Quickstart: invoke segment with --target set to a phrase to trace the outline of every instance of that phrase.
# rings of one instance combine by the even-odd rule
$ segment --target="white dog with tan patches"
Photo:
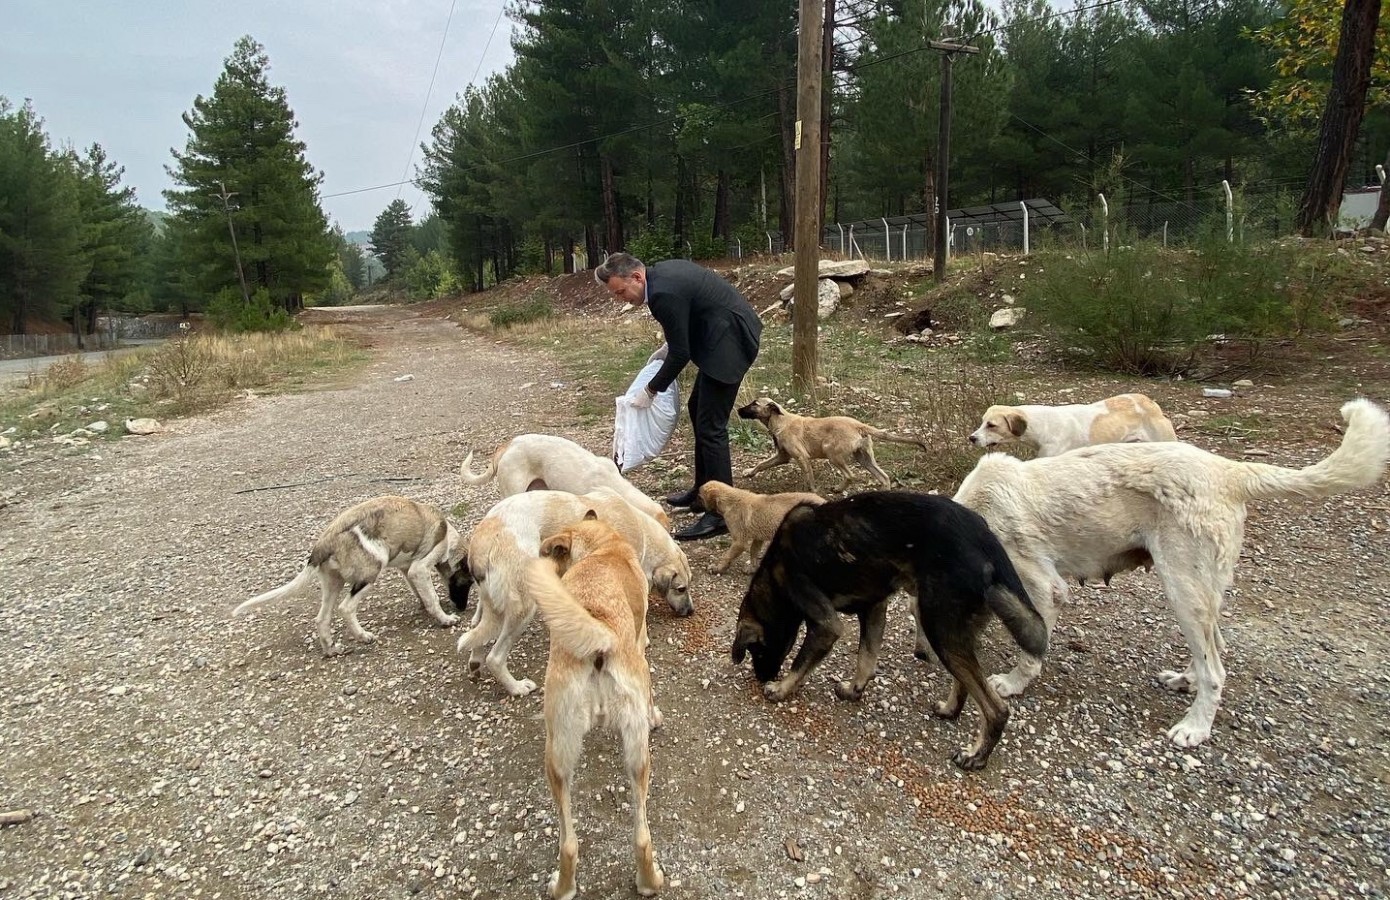
[[[986,411],[979,427],[969,437],[970,443],[983,448],[1012,443],[1020,443],[1035,448],[1037,457],[1050,457],[1081,447],[1110,443],[1176,441],[1177,437],[1172,424],[1155,402],[1143,394],[1132,393],[1114,396],[1094,403],[1055,406],[1033,405],[1016,406],[994,405]]]
[[[400,569],[424,608],[445,628],[457,623],[458,615],[444,613],[432,584],[430,569],[437,570],[448,586],[452,605],[461,613],[467,600],[467,584],[458,568],[462,545],[458,534],[439,509],[403,497],[387,495],[368,500],[341,513],[320,534],[299,574],[287,584],[243,602],[233,610],[236,618],[265,603],[309,591],[317,583],[320,593],[320,608],[316,623],[317,640],[325,657],[342,653],[342,647],[333,641],[331,627],[335,607],[342,616],[350,635],[361,642],[375,642],[375,636],[362,628],[357,618],[357,605],[386,568]],[[339,605],[337,601],[345,584],[350,587],[350,595]]]
[[[472,628],[458,639],[458,652],[469,652],[469,677],[478,678],[484,666],[509,694],[520,696],[536,690],[532,679],[516,679],[506,663],[512,647],[534,617],[537,609],[520,587],[528,564],[537,558],[542,542],[592,511],[631,544],[651,587],[663,594],[672,611],[683,616],[694,611],[689,592],[691,573],[688,559],[668,532],[657,521],[633,508],[615,492],[603,489],[579,495],[549,490],[535,490],[507,497],[493,507],[475,528],[469,540],[466,561],[460,565],[465,604],[468,583],[477,583],[480,595]]]
[[[593,454],[575,442],[554,435],[526,434],[513,438],[495,451],[486,469],[481,474],[470,471],[474,452],[469,451],[460,468],[461,479],[469,485],[481,485],[495,480],[502,497],[508,497],[532,490],[553,490],[579,494],[599,488],[611,489],[631,505],[669,528],[670,518],[661,506],[624,478],[613,460]]]
[[[1160,671],[1159,681],[1170,690],[1197,693],[1185,717],[1167,731],[1177,746],[1192,747],[1208,740],[1227,676],[1221,660],[1220,607],[1241,551],[1247,502],[1254,500],[1328,496],[1376,484],[1383,477],[1390,452],[1390,417],[1371,401],[1360,399],[1345,404],[1340,411],[1347,424],[1341,445],[1321,462],[1299,469],[1227,459],[1181,442],[1106,444],[1025,462],[1006,454],[986,454],[964,481],[953,499],[981,514],[1003,544],[1050,633],[1069,591],[1067,579],[1101,579],[1145,565],[1153,566],[1185,637],[1191,659],[1185,671]],[[1020,694],[1041,671],[1041,660],[1025,654],[1011,673],[991,677],[991,685],[1004,697]]]

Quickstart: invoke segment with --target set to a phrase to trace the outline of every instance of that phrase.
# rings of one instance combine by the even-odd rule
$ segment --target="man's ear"
[[[739,620],[731,653],[732,661],[737,664],[743,661],[749,647],[761,644],[763,640],[764,634],[761,624],[751,620]]]

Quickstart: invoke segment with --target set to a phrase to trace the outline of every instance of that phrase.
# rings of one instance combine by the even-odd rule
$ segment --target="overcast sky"
[[[125,183],[135,187],[141,206],[163,210],[162,189],[172,186],[164,170],[172,148],[184,149],[188,134],[181,118],[198,94],[209,95],[237,38],[247,33],[264,45],[271,61],[270,82],[286,89],[310,163],[323,173],[324,211],[347,231],[369,229],[378,213],[398,195],[396,188],[336,197],[327,195],[395,182],[415,174],[406,160],[481,66],[480,81],[511,63],[511,21],[504,16],[484,57],[483,52],[504,0],[455,0],[452,22],[427,107],[425,100],[452,0],[140,0],[5,0],[0,26],[0,93],[16,105],[31,98],[54,145],[101,143],[111,159],[125,167]],[[421,191],[407,184],[401,194],[418,216],[429,209]],[[411,142],[425,108],[419,140]]]

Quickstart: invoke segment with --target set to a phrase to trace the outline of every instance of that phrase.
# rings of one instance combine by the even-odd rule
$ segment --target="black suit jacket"
[[[688,362],[693,361],[704,376],[729,384],[738,384],[757,357],[760,343],[761,321],[749,302],[727,281],[707,268],[685,260],[676,259],[656,263],[646,267],[648,309],[662,327],[668,347],[666,361],[647,387],[658,393],[670,386]]]

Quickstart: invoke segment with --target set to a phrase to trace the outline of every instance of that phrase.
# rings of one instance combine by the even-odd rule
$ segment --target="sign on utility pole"
[[[820,186],[820,142],[821,128],[823,0],[799,0],[799,30],[797,90],[795,217],[795,263],[793,321],[793,389],[804,395],[814,395],[818,361],[818,282],[821,227]]]
[[[948,237],[947,224],[950,132],[953,88],[952,83],[953,60],[956,53],[979,54],[979,47],[944,41],[929,41],[931,48],[942,52],[942,72],[939,121],[936,198],[937,202],[933,273],[935,281],[942,282],[945,276]]]

